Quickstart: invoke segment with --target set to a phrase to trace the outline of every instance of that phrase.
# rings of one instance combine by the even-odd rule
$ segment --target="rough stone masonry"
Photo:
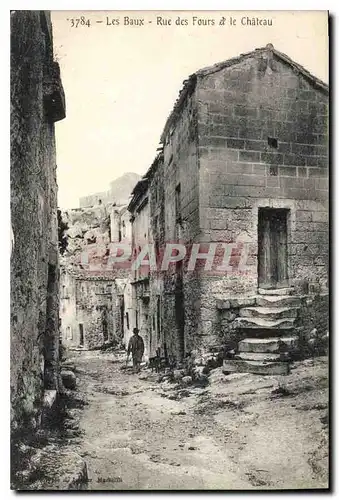
[[[11,221],[14,242],[11,257],[11,418],[12,432],[29,432],[39,424],[44,390],[58,390],[59,384],[58,356],[59,278],[57,212],[57,195],[54,122],[65,118],[65,102],[58,63],[53,60],[52,27],[49,13],[44,11],[13,11],[11,15]]]

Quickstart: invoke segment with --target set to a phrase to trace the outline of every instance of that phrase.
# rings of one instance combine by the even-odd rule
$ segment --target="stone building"
[[[149,289],[150,269],[146,266],[140,265],[134,269],[132,263],[131,272],[132,310],[132,329],[135,327],[140,330],[140,335],[143,337],[145,346],[145,355],[146,359],[149,357],[151,346],[149,307]],[[150,240],[149,223],[149,219],[148,180],[144,178],[137,183],[132,192],[132,198],[127,209],[132,213],[131,219],[132,255],[134,262],[140,254],[141,256],[142,249],[149,244]]]
[[[49,11],[13,11],[11,15],[11,221],[13,236],[11,263],[11,414],[12,430],[29,432],[39,424],[43,399],[48,391],[57,393],[59,386],[59,334],[58,330],[59,296],[59,272],[58,249],[56,161],[55,154],[55,122],[65,117],[65,102],[58,63],[53,60],[52,26]]]
[[[161,302],[162,343],[166,343],[166,349],[178,358],[195,349],[203,355],[226,346],[251,352],[243,358],[260,366],[261,360],[276,360],[277,354],[267,354],[267,338],[274,343],[269,348],[275,352],[279,343],[290,346],[304,335],[302,318],[318,303],[323,317],[327,315],[328,251],[328,86],[269,44],[265,47],[196,72],[187,79],[161,134],[162,150],[138,187],[150,206],[150,233],[158,245],[174,241],[184,243],[187,250],[186,259],[171,265],[167,271],[151,277],[150,290],[158,289]],[[213,265],[209,269],[201,253],[214,255]],[[157,312],[151,291],[149,318]],[[312,326],[318,327],[316,314]],[[130,208],[136,210],[137,204],[135,200]],[[189,270],[189,261],[197,263]],[[134,242],[135,250],[140,243]]]
[[[126,206],[117,206],[111,203],[107,205],[101,202],[94,206],[81,209],[71,209],[63,212],[62,219],[67,228],[64,233],[67,240],[67,248],[61,260],[60,301],[61,334],[63,344],[68,347],[75,348],[94,349],[109,344],[117,345],[125,343],[128,337],[130,306],[130,288],[127,283],[128,269],[116,269],[110,265],[110,247],[112,243],[120,242],[129,243],[131,235],[129,216]]]

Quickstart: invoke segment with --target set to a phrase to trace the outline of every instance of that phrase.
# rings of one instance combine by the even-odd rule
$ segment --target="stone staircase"
[[[290,369],[290,355],[293,350],[297,349],[298,341],[296,334],[296,321],[303,298],[291,295],[292,289],[286,289],[272,290],[259,290],[255,302],[255,306],[241,308],[238,316],[235,320],[236,326],[246,337],[238,345],[238,352],[233,358],[224,360],[223,367],[223,373],[236,372],[247,372],[268,375],[288,374]]]

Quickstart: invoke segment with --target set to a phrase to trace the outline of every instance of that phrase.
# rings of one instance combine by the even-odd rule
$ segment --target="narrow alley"
[[[86,461],[88,476],[87,488],[91,490],[234,489],[262,489],[321,488],[327,486],[327,359],[323,358],[299,362],[288,376],[262,376],[246,374],[223,375],[220,368],[211,371],[207,387],[183,387],[181,383],[159,382],[159,375],[145,368],[139,376],[125,369],[125,358],[122,354],[89,352],[72,352],[65,365],[74,367],[78,383],[77,396],[85,401],[84,408],[73,413],[73,426],[79,426],[80,438],[71,446]]]

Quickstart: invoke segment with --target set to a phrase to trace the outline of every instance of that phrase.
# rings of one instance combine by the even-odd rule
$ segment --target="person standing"
[[[142,338],[139,334],[139,329],[134,327],[133,331],[133,335],[129,341],[127,353],[127,361],[130,354],[132,354],[133,365],[133,369],[137,374],[140,370],[140,366],[144,352],[144,342]]]

